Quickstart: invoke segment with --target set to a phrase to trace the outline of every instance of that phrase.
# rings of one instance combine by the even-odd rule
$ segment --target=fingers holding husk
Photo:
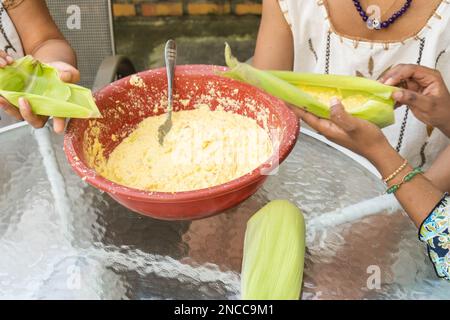
[[[58,70],[60,79],[64,82],[69,83],[78,83],[80,80],[80,72],[76,68],[71,65],[64,62],[58,61],[57,62],[49,63],[49,65],[53,67],[57,70]]]
[[[18,102],[20,113],[23,119],[29,123],[29,124],[35,128],[40,128],[44,127],[48,119],[48,117],[36,115],[33,112],[30,104],[27,100],[23,98],[19,98]]]
[[[44,116],[50,116],[62,118],[95,118],[101,116],[97,108],[92,109],[83,105],[77,104],[77,101],[71,102],[57,100],[43,96],[27,94],[26,97],[34,114]],[[0,90],[0,95],[5,96],[10,103],[19,108],[19,99],[25,96],[20,92],[5,92]],[[83,94],[75,94],[74,97],[78,100],[83,100]]]
[[[320,125],[319,120],[320,122],[320,118],[310,113],[303,110],[304,109],[299,109],[296,113],[300,118],[302,120],[308,124],[311,127],[317,131],[319,131]]]
[[[14,60],[9,54],[2,50],[0,50],[0,57],[4,59],[8,64],[10,64],[14,62]]]
[[[18,108],[11,104],[5,99],[2,97],[0,97],[0,109],[2,109],[5,113],[14,118],[20,121],[23,120],[23,119]]]
[[[101,116],[94,99],[90,90],[79,86],[61,81],[59,71],[50,65],[40,63],[31,56],[27,56],[18,60],[11,66],[0,68],[0,94],[13,105],[20,109],[19,98],[24,97],[28,102],[32,111],[35,115],[59,117],[62,118],[95,118]],[[79,73],[73,71],[76,69],[68,65],[63,65],[61,77],[71,77],[70,81],[76,81],[79,77]]]
[[[404,105],[408,105],[412,109],[417,109],[423,112],[431,108],[433,104],[432,98],[423,95],[414,91],[408,90],[403,89],[396,92],[393,95],[394,100],[398,103]]]
[[[356,119],[348,114],[345,110],[344,106],[342,104],[339,100],[338,98],[333,98],[330,103],[331,105],[330,120],[343,130],[347,132],[351,132],[355,130],[357,127]]]
[[[291,110],[292,111],[295,113],[298,118],[301,118],[304,114],[306,111],[303,109],[296,106],[295,105],[287,104],[287,105]]]
[[[399,85],[407,79],[412,78],[413,75],[416,70],[416,66],[415,65],[403,64],[399,64],[387,71],[379,78],[379,82],[380,82],[386,85],[397,86]]]
[[[59,134],[60,134],[64,133],[66,124],[66,122],[64,118],[54,118],[53,121],[53,127],[55,132]]]
[[[331,121],[331,120],[320,118],[309,112],[303,111],[303,112],[300,118],[305,122],[313,129],[328,139],[332,140],[338,138],[342,134],[342,130]]]
[[[6,51],[0,50],[0,68],[3,68],[13,63],[14,61],[14,59],[5,52]]]
[[[8,64],[5,58],[0,57],[0,68],[3,68],[7,66]]]
[[[18,102],[19,106],[19,110],[22,118],[29,123],[32,127],[37,128],[43,128],[47,122],[49,117],[45,116],[35,115],[32,110],[31,104],[27,100],[23,98],[19,98]],[[59,134],[63,133],[65,129],[65,118],[53,118],[53,127],[55,132]]]
[[[59,75],[61,80],[64,82],[68,82],[71,83],[72,81],[72,73],[68,71],[60,71]]]
[[[425,87],[431,84],[436,78],[439,74],[436,70],[429,68],[421,66],[410,64],[400,64],[391,69],[387,72],[383,76],[379,81],[385,84],[392,86],[397,86],[403,82],[412,80],[422,87]]]

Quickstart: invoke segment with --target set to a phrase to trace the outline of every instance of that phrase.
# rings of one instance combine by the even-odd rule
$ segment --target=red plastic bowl
[[[230,79],[218,76],[217,71],[225,68],[214,66],[193,65],[176,67],[174,111],[193,109],[198,102],[207,101],[211,109],[215,109],[221,99],[228,98],[237,103],[228,110],[253,118],[257,118],[254,108],[249,108],[250,104],[257,105],[259,111],[268,114],[267,125],[270,129],[279,129],[279,152],[254,171],[242,177],[219,186],[195,191],[174,193],[148,192],[123,186],[106,179],[98,174],[86,164],[84,157],[84,133],[95,122],[91,120],[72,119],[69,123],[64,143],[65,152],[69,162],[76,173],[91,185],[106,192],[113,198],[126,207],[141,214],[164,220],[182,220],[203,218],[223,211],[240,203],[255,193],[268,177],[263,173],[277,167],[291,152],[298,138],[299,124],[295,114],[281,101],[252,86]],[[102,119],[94,120],[103,125],[98,139],[104,147],[106,158],[122,140],[111,139],[112,135],[119,137],[128,135],[143,119],[164,113],[164,107],[155,110],[154,106],[165,100],[167,81],[165,68],[143,72],[138,74],[145,85],[134,85],[131,76],[112,83],[95,94],[97,104],[103,115]],[[257,122],[263,127],[261,119]]]

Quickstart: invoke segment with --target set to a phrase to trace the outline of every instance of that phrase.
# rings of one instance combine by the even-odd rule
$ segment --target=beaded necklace
[[[379,20],[375,18],[371,18],[367,13],[361,6],[360,0],[353,0],[356,9],[363,20],[367,25],[370,29],[379,30],[388,28],[391,25],[399,18],[405,14],[411,6],[412,0],[407,0],[400,10],[396,12],[388,19],[384,21]]]

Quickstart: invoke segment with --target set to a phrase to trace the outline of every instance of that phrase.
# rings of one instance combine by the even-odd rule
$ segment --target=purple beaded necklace
[[[368,27],[371,29],[379,30],[388,28],[391,25],[399,18],[408,11],[411,5],[412,0],[407,0],[400,10],[396,12],[387,20],[383,21],[373,18],[369,18],[366,12],[361,5],[360,0],[353,0],[354,5],[362,18],[364,22],[366,22]]]

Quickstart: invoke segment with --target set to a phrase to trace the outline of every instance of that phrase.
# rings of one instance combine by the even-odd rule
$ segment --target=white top
[[[8,53],[12,57],[16,59],[20,58],[24,56],[24,52],[23,50],[21,41],[16,29],[7,12],[2,3],[0,5],[0,49]]]
[[[12,57],[16,59],[23,57],[24,53],[21,41],[15,27],[3,5],[4,4],[0,4],[0,49],[8,53]],[[0,127],[17,122],[1,110],[0,109]]]
[[[294,71],[303,72],[326,73],[327,68],[330,74],[353,75],[362,75],[367,78],[377,79],[382,73],[390,67],[402,63],[419,63],[424,66],[440,70],[445,78],[446,84],[450,88],[450,13],[450,2],[444,0],[437,9],[424,28],[415,36],[400,42],[372,42],[358,41],[339,35],[334,32],[329,20],[326,8],[322,0],[279,0],[279,4],[293,33],[295,53],[294,64]],[[443,149],[449,144],[450,140],[438,130],[433,130],[432,135],[428,137],[427,127],[417,119],[409,111],[400,153],[410,161],[412,165],[420,165],[422,161],[421,152],[423,148],[426,159],[425,167],[429,166]],[[407,108],[404,106],[396,110],[396,123],[383,130],[389,141],[395,148],[398,144],[401,128]],[[327,51],[329,51],[329,63],[327,64]]]

